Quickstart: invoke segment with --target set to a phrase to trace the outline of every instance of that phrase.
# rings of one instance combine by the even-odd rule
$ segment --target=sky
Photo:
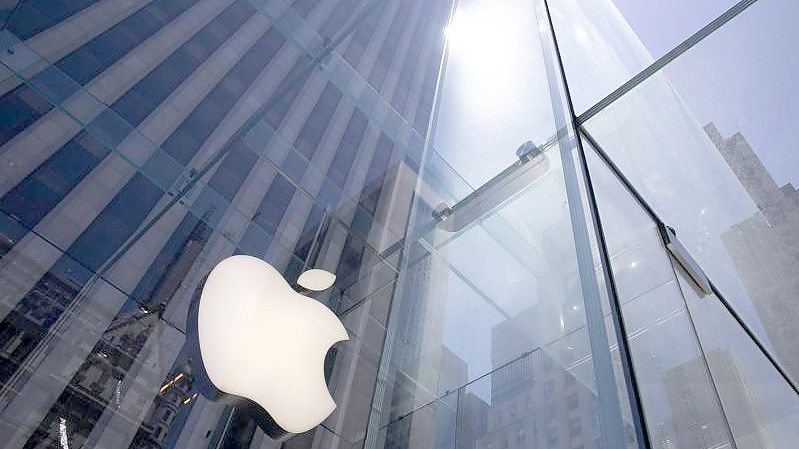
[[[714,122],[725,137],[741,131],[779,186],[790,183],[799,188],[799,151],[795,136],[799,114],[797,89],[793,84],[799,65],[799,54],[796,50],[796,30],[793,18],[799,16],[799,3],[794,0],[761,0],[671,63],[666,70],[667,75],[700,123]],[[736,3],[732,0],[671,0],[667,1],[613,0],[654,58],[660,57]]]
[[[666,1],[618,0],[613,0],[619,10],[641,39],[654,58],[658,58],[676,46],[689,36],[719,16],[736,3],[736,0],[670,0]]]

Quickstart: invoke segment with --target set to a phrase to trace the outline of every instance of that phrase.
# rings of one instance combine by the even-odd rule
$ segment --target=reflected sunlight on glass
[[[553,134],[554,125],[552,121],[536,21],[534,12],[527,0],[508,0],[501,2],[486,0],[463,0],[446,30],[448,53],[440,96],[434,145],[443,159],[473,187],[483,184],[517,160],[515,151],[525,140],[540,141]]]
[[[502,8],[486,2],[461,8],[455,13],[452,23],[445,29],[450,53],[450,63],[455,64],[462,70],[471,91],[469,96],[470,104],[478,106],[498,105],[512,95],[523,79],[519,72],[521,67],[519,55],[531,51],[528,45],[530,32],[526,28],[525,22],[512,13],[512,8]]]

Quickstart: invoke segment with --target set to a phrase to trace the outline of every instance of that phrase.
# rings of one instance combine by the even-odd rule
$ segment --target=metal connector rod
[[[522,191],[533,182],[547,172],[549,164],[540,147],[536,145],[531,141],[526,141],[516,151],[517,161],[454,205],[450,207],[442,203],[433,212],[433,216],[438,222],[438,227],[443,230],[451,232],[457,232],[494,210]]]
[[[525,162],[533,158],[541,152],[540,148],[535,145],[532,141],[526,141],[516,149],[516,154],[520,161],[524,161]]]

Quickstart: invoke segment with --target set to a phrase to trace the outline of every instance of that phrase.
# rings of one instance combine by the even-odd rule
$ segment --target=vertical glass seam
[[[603,402],[602,381],[601,376],[607,376],[604,395],[605,406],[616,410],[603,410],[600,414],[600,425],[603,433],[608,432],[609,447],[625,447],[624,432],[619,401],[616,391],[615,378],[610,352],[595,272],[586,214],[582,207],[582,196],[570,149],[576,148],[583,174],[583,192],[589,205],[609,301],[615,336],[618,344],[628,400],[639,447],[646,449],[651,447],[642,408],[641,399],[627,342],[624,321],[611,269],[604,235],[582,143],[578,130],[578,124],[550,10],[548,0],[540,0],[535,3],[539,22],[546,21],[539,28],[542,35],[548,31],[548,42],[541,41],[560,149],[566,192],[572,219],[572,225],[585,304],[585,310],[595,370],[601,367],[605,372],[595,372],[600,406]],[[603,365],[599,364],[598,356],[609,359]],[[573,134],[574,142],[570,141],[569,134]],[[590,332],[593,318],[594,333]],[[594,347],[603,351],[595,352]],[[568,111],[563,110],[564,103]]]
[[[737,449],[737,445],[728,416],[727,411],[721,399],[721,394],[719,393],[718,384],[711,368],[707,357],[707,353],[698,332],[693,315],[685,295],[683,287],[679,277],[677,268],[671,255],[667,255],[672,272],[677,283],[676,286],[680,293],[695,340],[698,346],[703,366],[712,386],[714,398],[722,415],[725,426],[732,448]]]
[[[402,296],[397,292],[402,290],[407,270],[408,262],[407,258],[414,240],[408,238],[409,229],[405,229],[406,236],[399,241],[400,260],[399,272],[390,303],[386,321],[386,330],[380,355],[374,390],[370,403],[370,410],[367,422],[363,446],[364,449],[376,448],[381,430],[379,414],[381,410],[386,392],[386,380],[392,354],[392,339],[394,338],[396,325],[395,312],[396,307],[395,300]],[[448,46],[445,40],[441,54],[432,102],[433,106],[428,123],[425,141],[419,163],[419,172],[413,192],[414,196],[412,201],[410,215],[407,222],[409,227],[416,222],[417,209],[415,205],[419,198],[416,194],[423,184],[422,168],[426,166],[429,152],[432,148],[431,130],[435,127],[437,121],[439,104],[438,100],[448,59]],[[452,0],[446,24],[451,23],[460,0]]]

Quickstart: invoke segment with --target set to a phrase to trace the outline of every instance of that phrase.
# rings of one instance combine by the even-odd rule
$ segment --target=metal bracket
[[[549,167],[548,161],[542,151],[541,146],[536,146],[532,141],[526,141],[516,151],[517,161],[512,164],[493,178],[451,207],[443,203],[439,204],[432,213],[433,218],[437,221],[437,226],[443,230],[450,232],[458,232],[475,221],[487,215],[529,186],[532,182],[545,174]]]
[[[658,229],[665,246],[669,252],[686,272],[699,289],[703,292],[703,296],[711,293],[712,289],[708,278],[695,260],[677,238],[674,229],[658,221]]]

